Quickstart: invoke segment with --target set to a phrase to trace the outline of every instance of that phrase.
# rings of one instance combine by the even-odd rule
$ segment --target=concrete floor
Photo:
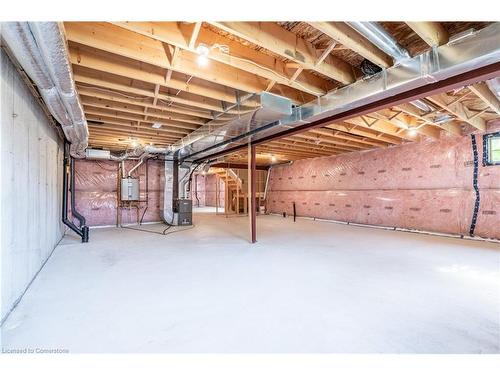
[[[226,218],[202,211],[196,214],[194,229],[165,236],[115,228],[91,230],[91,243],[81,244],[74,238],[67,235],[3,327],[3,347],[68,349],[72,352],[279,352],[500,353],[500,249],[498,244],[478,242],[341,225],[300,219],[296,222],[276,216],[258,217],[258,243],[252,246],[245,241],[248,223],[246,218]]]

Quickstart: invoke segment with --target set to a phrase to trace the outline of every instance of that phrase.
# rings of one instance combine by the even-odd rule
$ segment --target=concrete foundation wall
[[[277,166],[271,170],[267,208],[268,212],[292,214],[294,202],[298,216],[303,216],[367,224],[467,235],[471,224],[476,196],[473,187],[473,159],[471,136],[458,137],[445,135],[440,139],[382,149],[297,161],[290,166]],[[475,235],[488,238],[500,238],[500,166],[482,166],[482,134],[476,134],[479,157],[478,183],[480,192],[480,202]],[[499,124],[490,124],[489,131],[498,131]]]
[[[62,161],[63,155],[62,142],[48,121],[40,106],[27,87],[3,50],[0,50],[1,69],[0,74],[1,132],[0,136],[1,158],[1,181],[0,200],[1,220],[0,224],[1,250],[1,315],[2,321],[22,295],[31,281],[62,237],[65,228],[61,223],[62,174]]]

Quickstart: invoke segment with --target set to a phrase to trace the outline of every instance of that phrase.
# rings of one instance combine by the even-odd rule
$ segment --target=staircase
[[[235,170],[228,168],[214,168],[213,173],[219,176],[219,177],[225,184],[225,214],[246,214],[248,211],[248,186],[246,182],[247,170]],[[259,210],[260,202],[263,197],[264,193],[261,189],[257,188],[256,197],[257,210]]]

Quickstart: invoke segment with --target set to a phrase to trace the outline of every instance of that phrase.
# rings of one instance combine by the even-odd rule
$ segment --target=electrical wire
[[[191,80],[193,77],[193,75],[191,75],[188,79],[185,84],[188,85]],[[178,94],[183,90],[179,89],[175,95],[174,96],[174,97],[178,96]],[[168,106],[172,106],[173,100],[171,100],[169,104],[168,102]]]
[[[306,87],[299,82],[295,81],[291,81],[291,79],[279,73],[274,70],[257,63],[251,60],[245,58],[229,55],[229,46],[225,45],[217,44],[211,45],[211,49],[217,49],[222,53],[220,54],[226,55],[230,58],[246,62],[265,70],[270,72],[280,78],[291,83],[293,82],[296,85],[300,87],[305,91],[309,93],[318,97],[324,95],[324,93],[315,91]],[[210,57],[210,55],[207,56]]]
[[[179,232],[181,232],[186,230],[193,229],[196,225],[186,226],[186,228],[168,232],[173,226],[174,225],[170,225],[162,231],[156,231],[138,228],[127,226],[120,225],[120,228],[125,229],[138,231],[150,233],[154,234],[165,235],[173,234]]]
[[[102,88],[95,86],[82,85],[82,87],[93,89],[114,94],[123,96],[131,99],[138,100],[146,100],[151,98],[147,96],[133,96],[125,94],[122,93],[114,90]],[[169,106],[175,107],[183,109],[191,109],[191,107],[189,106],[185,106],[178,104],[173,104],[173,100],[169,102],[162,99],[158,99],[158,101],[168,105]],[[186,84],[188,84],[192,77],[194,76],[192,76],[187,80]],[[175,96],[176,96],[183,90],[178,90],[178,91]],[[202,111],[200,111],[200,114],[206,114]]]

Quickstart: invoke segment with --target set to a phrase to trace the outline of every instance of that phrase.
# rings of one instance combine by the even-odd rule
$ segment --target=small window
[[[483,136],[483,142],[484,154],[483,152],[484,165],[500,165],[500,132],[496,132],[498,133],[487,134]]]

